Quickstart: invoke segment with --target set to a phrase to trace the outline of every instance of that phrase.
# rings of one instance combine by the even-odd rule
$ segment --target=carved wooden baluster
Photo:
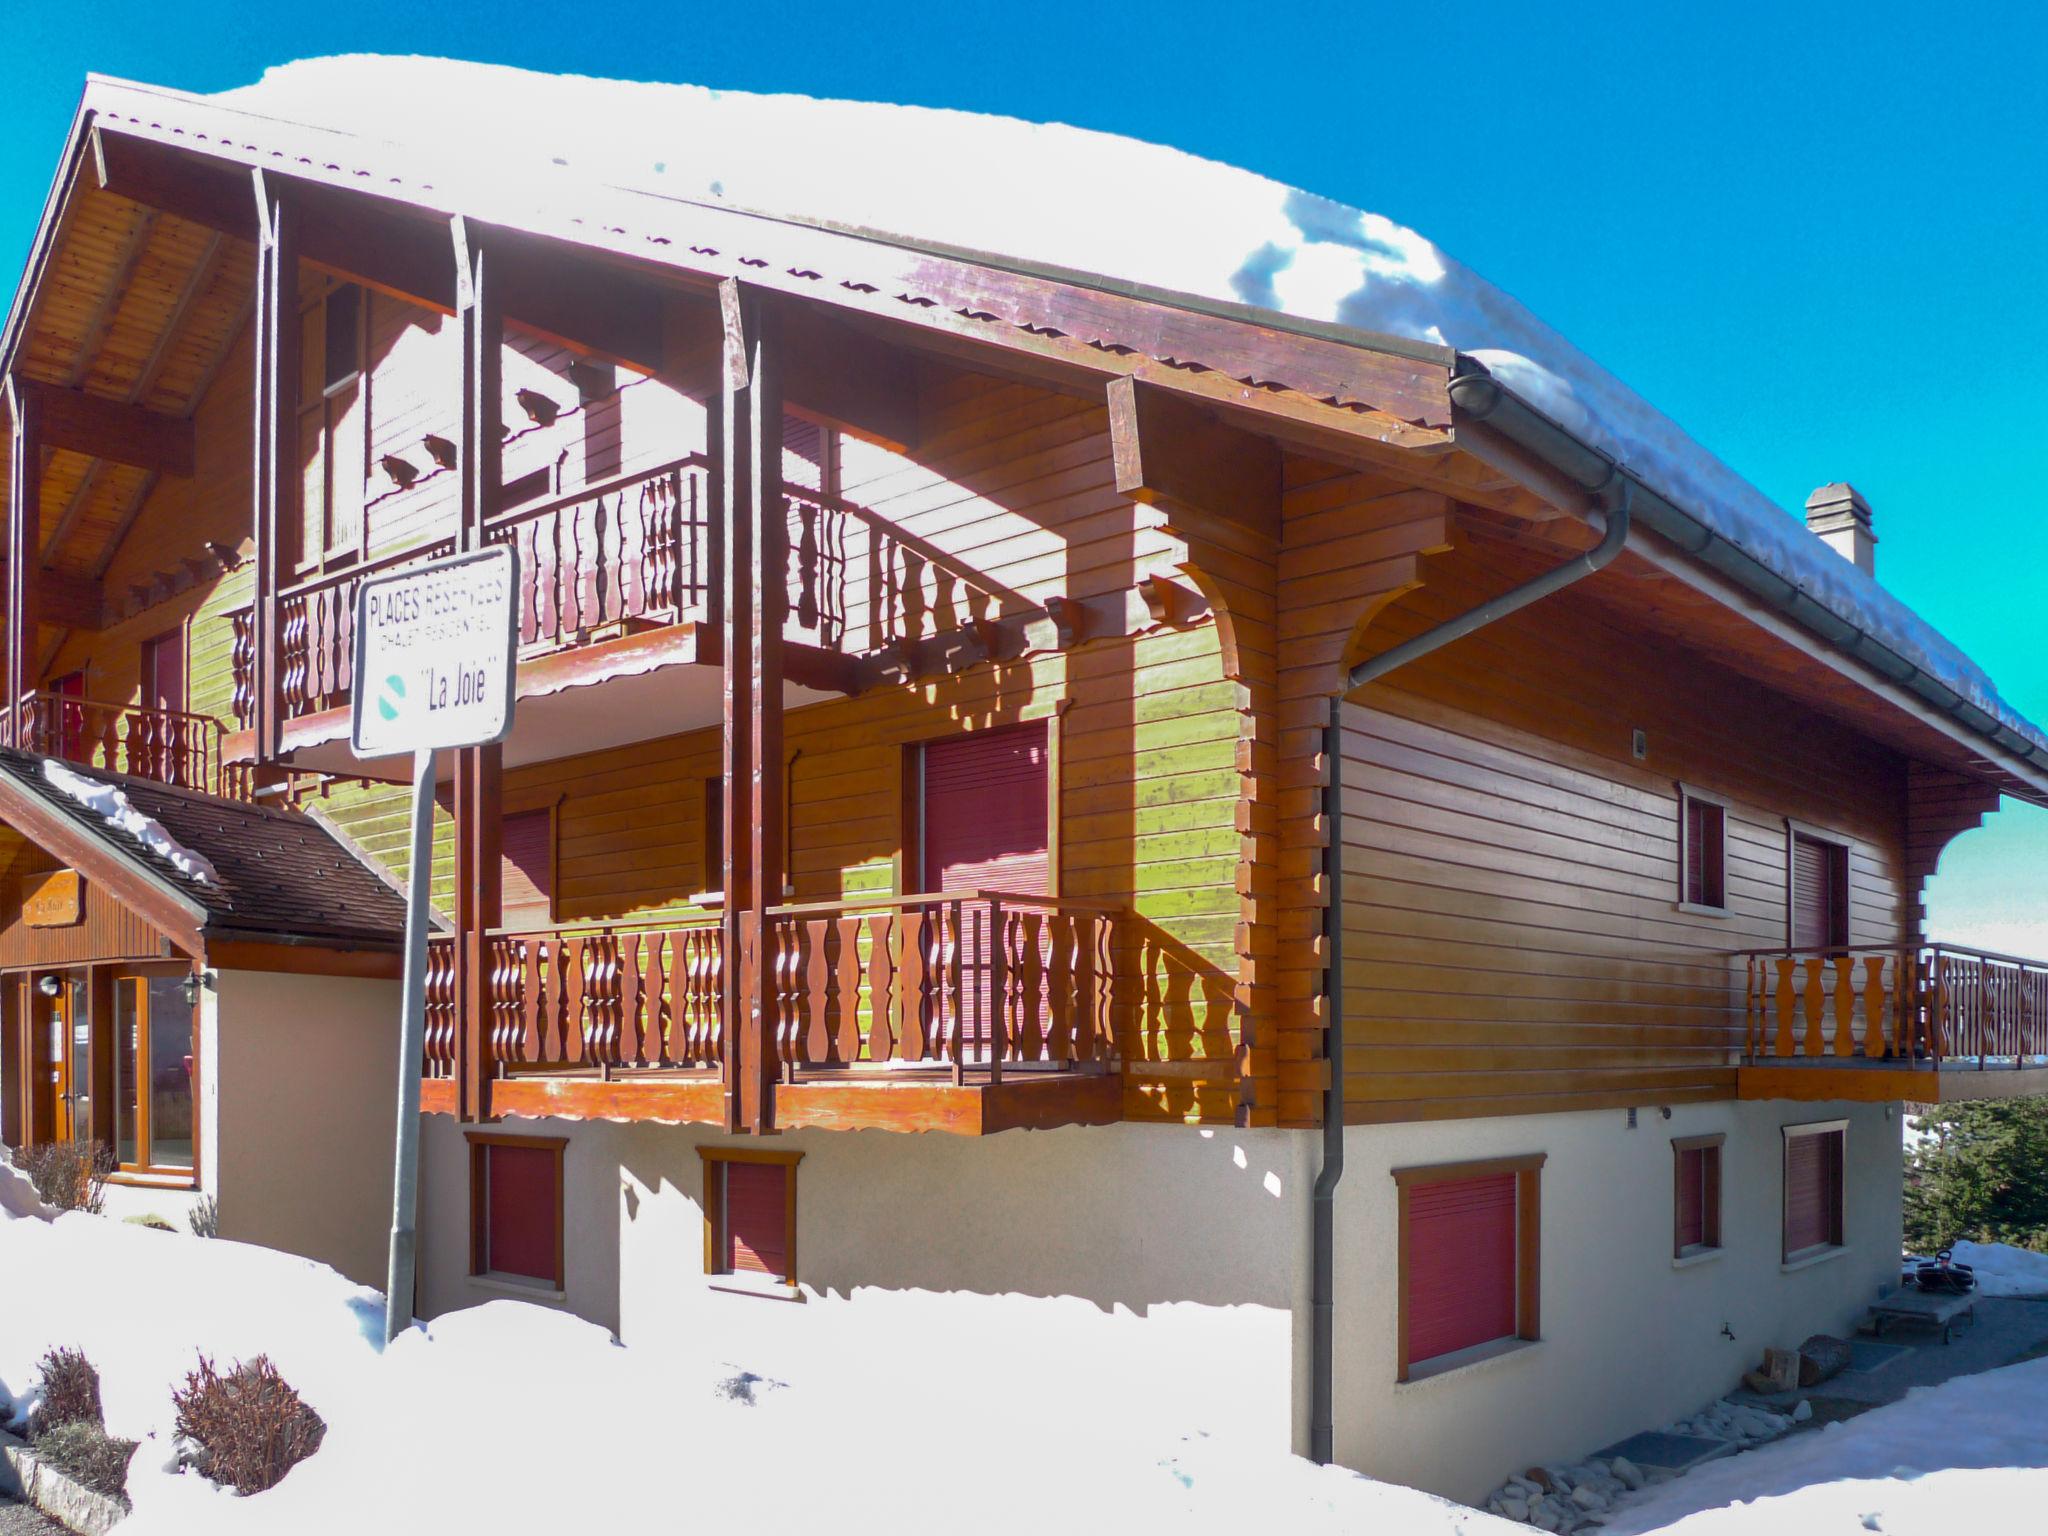
[[[643,993],[642,955],[644,941],[640,933],[628,933],[614,938],[614,953],[618,969],[618,1003],[619,1036],[616,1059],[627,1066],[644,1064],[644,1039],[642,1015]]]
[[[1773,962],[1777,971],[1777,983],[1775,995],[1776,1015],[1776,1028],[1773,1054],[1780,1057],[1789,1057],[1795,1054],[1793,1025],[1797,996],[1794,972],[1798,963],[1795,957],[1779,956]]]
[[[255,654],[253,609],[240,609],[231,614],[231,668],[232,684],[231,713],[239,728],[249,728],[254,722],[254,674]]]
[[[866,917],[871,945],[868,974],[869,990],[869,1027],[867,1041],[867,1059],[874,1061],[887,1061],[895,1055],[893,1026],[897,1009],[894,982],[894,960],[891,941],[892,913],[880,912]]]
[[[1049,1002],[1046,1050],[1047,1058],[1064,1065],[1072,1058],[1078,1000],[1072,986],[1075,938],[1081,919],[1069,914],[1051,913],[1045,919],[1049,955],[1046,970]]]
[[[989,1063],[992,1083],[1000,1081],[1002,1068],[1010,1050],[1008,960],[1007,929],[1010,918],[999,899],[987,904],[987,936],[985,942],[987,961],[986,983]]]
[[[1827,960],[1815,954],[1806,958],[1804,965],[1805,984],[1802,996],[1803,1014],[1806,1025],[1802,1049],[1804,1054],[1811,1057],[1818,1057],[1824,1054],[1822,1023],[1824,1008],[1824,982]]]
[[[921,1060],[925,1054],[927,1039],[924,996],[927,970],[924,953],[925,919],[922,910],[912,909],[897,914],[892,944],[897,970],[892,1016],[899,1058],[908,1061]]]
[[[566,941],[562,989],[564,1005],[561,1059],[574,1064],[591,1059],[585,1034],[589,990],[586,949],[589,941],[581,938]]]
[[[1864,1055],[1873,1060],[1886,1056],[1885,1025],[1888,999],[1886,983],[1886,967],[1889,956],[1873,955],[1864,959]]]
[[[1854,957],[1845,954],[1835,958],[1833,965],[1835,974],[1834,991],[1834,1052],[1839,1057],[1848,1057],[1855,1053],[1854,1027],[1856,963]]]
[[[835,1064],[845,1065],[857,1062],[861,1055],[861,981],[863,970],[859,944],[864,925],[860,917],[848,915],[836,919],[837,1011],[831,1057]]]
[[[803,989],[804,1025],[804,1059],[814,1065],[833,1061],[832,988],[834,973],[832,950],[837,934],[831,918],[819,917],[804,920],[807,938]]]
[[[535,935],[529,941],[526,1026],[519,1059],[527,1065],[552,1058],[554,996],[560,977],[556,942],[552,937]]]
[[[1027,910],[1022,916],[1019,934],[1022,961],[1019,981],[1020,1007],[1026,1016],[1024,1030],[1027,1043],[1026,1059],[1037,1061],[1046,1059],[1050,1022],[1047,1016],[1046,970],[1043,943],[1047,918],[1043,912]]]

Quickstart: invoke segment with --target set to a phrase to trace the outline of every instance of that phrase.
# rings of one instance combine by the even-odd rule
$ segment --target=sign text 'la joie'
[[[364,580],[357,594],[354,644],[353,747],[363,757],[488,744],[503,739],[512,725],[516,636],[517,556],[509,546],[499,545]]]

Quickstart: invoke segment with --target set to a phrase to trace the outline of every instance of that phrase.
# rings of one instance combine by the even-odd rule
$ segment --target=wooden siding
[[[1787,920],[1787,817],[1849,845],[1852,943],[1896,940],[1907,921],[1904,821],[1907,763],[1897,755],[1694,655],[1629,627],[1585,588],[1563,594],[1413,664],[1345,709],[1346,1116],[1355,1122],[1731,1098],[1739,1030],[1728,951],[1783,944]],[[1539,568],[1528,557],[1476,539],[1455,561],[1432,562],[1430,583],[1388,610],[1367,637],[1372,653],[1457,613]],[[1679,781],[1727,797],[1728,913],[1723,917],[1679,910]],[[1632,731],[1647,733],[1647,758],[1633,757]]]
[[[81,921],[61,927],[31,927],[23,921],[24,884],[61,865],[11,829],[0,825],[0,970],[28,966],[68,966],[107,960],[155,960],[167,957],[168,945],[158,930],[125,907],[90,876],[84,877]]]

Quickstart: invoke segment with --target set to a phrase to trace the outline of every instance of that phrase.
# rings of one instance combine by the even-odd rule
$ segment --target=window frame
[[[704,1221],[705,1273],[713,1288],[801,1301],[797,1214],[798,1166],[805,1155],[802,1151],[701,1145],[697,1149],[703,1176],[701,1196]],[[788,1273],[780,1277],[758,1276],[725,1267],[722,1262],[725,1247],[724,1214],[724,1177],[719,1164],[781,1165],[785,1170],[785,1261]]]
[[[1540,1297],[1541,1241],[1541,1175],[1548,1153],[1538,1152],[1472,1161],[1404,1167],[1391,1170],[1397,1193],[1397,1289],[1396,1328],[1397,1384],[1425,1379],[1482,1358],[1541,1340]],[[1410,1358],[1409,1298],[1411,1243],[1410,1193],[1416,1187],[1503,1174],[1516,1175],[1515,1332],[1460,1350],[1415,1361]]]
[[[196,973],[190,965],[173,963],[159,965],[130,964],[110,968],[105,997],[107,1043],[105,1047],[106,1124],[110,1133],[103,1140],[117,1155],[115,1179],[160,1185],[168,1183],[197,1187],[202,1157],[202,1081],[204,1066],[198,1002],[187,1004],[191,1050],[191,1166],[160,1165],[155,1159],[153,1108],[149,1088],[151,1076],[140,1069],[153,1053],[154,1012],[146,1005],[150,981],[175,978],[182,982]],[[121,1064],[124,1054],[118,1024],[120,991],[129,986],[137,987],[146,1003],[139,1012],[134,1054],[128,1065],[137,1086],[136,1135],[137,1160],[118,1162]],[[101,1006],[99,988],[90,984],[96,1034]],[[94,1105],[95,1127],[100,1123],[100,1110]]]
[[[558,1295],[566,1292],[565,1241],[565,1153],[569,1138],[471,1130],[465,1132],[470,1158],[470,1221],[469,1274],[471,1280],[546,1294],[551,1290]],[[552,1281],[488,1268],[485,1263],[489,1252],[488,1157],[491,1147],[552,1150],[554,1186],[554,1272]]]
[[[1797,843],[1801,838],[1826,848],[1837,882],[1838,906],[1830,912],[1830,925],[1839,922],[1840,941],[1821,946],[1828,951],[1849,948],[1854,942],[1852,875],[1854,840],[1838,832],[1787,817],[1785,821],[1785,947],[1789,950],[1798,949],[1796,926],[1797,900]]]
[[[1680,780],[1676,786],[1678,798],[1678,853],[1676,910],[1694,915],[1724,918],[1730,915],[1728,903],[1728,831],[1733,809],[1732,802],[1725,797]],[[1714,882],[1720,893],[1719,903],[1693,901],[1690,896],[1690,871],[1692,859],[1691,808],[1694,802],[1717,809],[1721,823],[1719,863]]]
[[[1723,1150],[1727,1134],[1716,1133],[1671,1138],[1673,1165],[1672,1255],[1674,1262],[1684,1262],[1720,1252],[1723,1246],[1722,1233]],[[1685,1155],[1692,1152],[1708,1153],[1702,1173],[1702,1240],[1694,1245],[1685,1243],[1679,1225],[1680,1200],[1685,1178]]]
[[[1780,1180],[1781,1204],[1780,1233],[1782,1266],[1797,1267],[1842,1252],[1848,1248],[1846,1218],[1847,1118],[1781,1126],[1781,1157]],[[1795,1251],[1789,1247],[1790,1185],[1790,1156],[1794,1141],[1817,1136],[1836,1136],[1837,1151],[1831,1186],[1828,1192],[1830,1237],[1822,1242]]]

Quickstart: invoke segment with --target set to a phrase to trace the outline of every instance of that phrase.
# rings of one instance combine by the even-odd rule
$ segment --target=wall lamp
[[[202,991],[217,991],[217,970],[207,969],[202,971],[188,973],[184,978],[181,985],[185,1001],[191,1006],[195,1006],[199,1003]]]

